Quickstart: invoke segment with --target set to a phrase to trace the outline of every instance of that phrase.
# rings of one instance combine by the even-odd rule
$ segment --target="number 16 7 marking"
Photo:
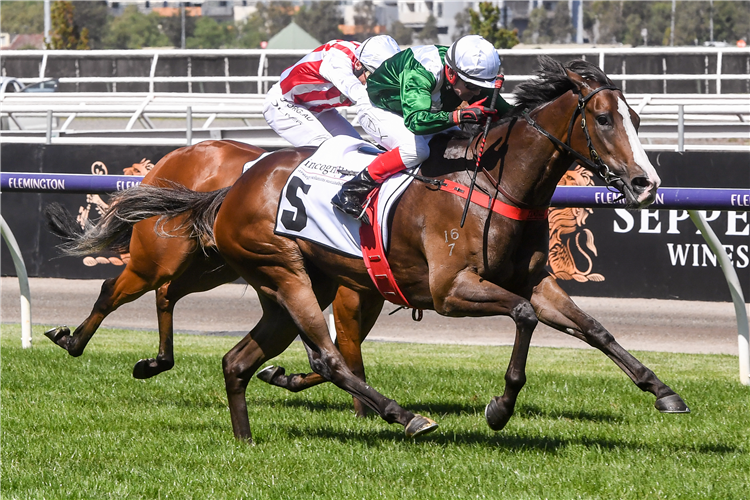
[[[451,243],[449,240],[449,233],[446,229],[445,234],[445,241],[448,245],[450,247],[449,256],[452,256],[452,252],[454,248],[456,243]],[[454,228],[450,230],[450,239],[456,241],[454,240],[458,240],[460,234],[457,228]]]

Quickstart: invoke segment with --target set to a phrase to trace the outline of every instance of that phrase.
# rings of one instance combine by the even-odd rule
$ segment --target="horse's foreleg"
[[[234,280],[239,276],[220,259],[216,258],[201,258],[197,255],[188,268],[172,281],[163,285],[156,290],[156,304],[159,333],[159,350],[156,358],[141,359],[134,365],[133,376],[139,379],[149,378],[171,369],[174,365],[173,342],[173,314],[176,303],[181,299],[190,294],[210,290],[218,286]]]
[[[538,318],[547,325],[580,339],[604,353],[625,372],[640,389],[654,394],[657,398],[655,407],[664,413],[688,413],[689,409],[681,398],[670,387],[665,384],[649,369],[622,347],[606,329],[593,318],[580,309],[559,286],[554,278],[548,276],[535,287],[531,300]]]
[[[77,328],[71,335],[67,326],[61,326],[45,332],[46,336],[55,343],[66,350],[71,355],[76,357],[83,354],[85,347],[106,317],[122,305],[137,299],[146,292],[153,288],[136,273],[132,272],[127,266],[118,277],[105,280],[102,286],[99,296],[96,301],[89,316]]]
[[[494,284],[469,271],[465,271],[458,274],[450,284],[449,290],[443,294],[433,294],[437,312],[449,316],[481,316],[504,315],[511,317],[516,325],[516,334],[513,350],[505,376],[505,390],[502,396],[493,398],[485,409],[485,417],[489,426],[494,430],[502,430],[513,414],[517,397],[526,382],[525,367],[532,335],[538,321],[529,301]]]

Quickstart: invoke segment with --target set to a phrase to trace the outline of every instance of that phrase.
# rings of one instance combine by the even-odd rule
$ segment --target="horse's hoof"
[[[147,379],[159,374],[172,368],[173,365],[165,362],[160,363],[157,359],[151,358],[149,359],[141,359],[134,365],[133,372],[133,377],[137,379]]]
[[[65,347],[59,343],[61,339],[70,335],[70,329],[66,326],[61,326],[59,327],[53,328],[45,332],[43,334],[56,344],[60,345],[61,347]]]
[[[273,380],[275,377],[280,376],[285,374],[285,368],[278,366],[270,365],[257,373],[256,377],[261,380],[269,384],[274,385]]]
[[[415,438],[421,435],[427,434],[437,429],[438,425],[435,421],[426,417],[417,414],[408,424],[405,429],[405,435],[410,438]]]
[[[485,418],[490,428],[495,431],[499,431],[503,429],[510,419],[513,414],[513,408],[508,409],[504,408],[499,398],[493,398],[485,409]]]
[[[658,410],[663,413],[690,413],[690,410],[680,396],[676,394],[670,395],[657,399],[654,406]]]
[[[67,351],[68,349],[67,343],[67,339],[70,338],[70,329],[66,326],[58,326],[57,328],[53,328],[44,332],[44,336],[51,340],[53,342]]]

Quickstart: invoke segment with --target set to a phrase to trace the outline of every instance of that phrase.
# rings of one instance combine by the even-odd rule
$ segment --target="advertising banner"
[[[56,247],[61,241],[47,230],[43,214],[45,206],[53,202],[61,203],[83,224],[90,220],[95,221],[108,206],[108,195],[80,193],[60,192],[55,180],[50,180],[38,186],[39,193],[3,192],[0,198],[2,214],[19,243],[29,276],[80,279],[101,279],[115,277],[121,272],[128,256],[110,252],[80,257],[62,257]],[[3,172],[24,172],[86,174],[98,176],[117,176],[126,188],[128,177],[145,175],[163,156],[176,148],[172,146],[95,146],[19,144],[1,144],[0,149],[0,163]],[[15,275],[15,269],[9,252],[3,250],[0,271],[3,276]],[[96,185],[96,179],[91,179],[92,186]]]
[[[724,301],[732,301],[729,290],[717,260],[685,210],[663,210],[649,209],[637,211],[621,209],[564,208],[550,210],[550,250],[549,267],[563,288],[571,295]],[[662,186],[690,188],[750,188],[750,154],[725,152],[720,153],[698,152],[681,153],[667,152],[653,152],[648,154],[662,180]],[[746,298],[750,298],[750,217],[746,200],[736,200],[737,211],[706,211],[706,218],[726,250],[739,276]],[[577,168],[568,172],[561,185],[593,185],[590,173]]]
[[[549,215],[550,235],[550,253],[548,268],[570,295],[722,301],[731,301],[727,285],[716,258],[684,210],[633,210],[602,208],[552,208]],[[39,193],[4,192],[1,197],[2,214],[18,241],[30,276],[90,279],[99,279],[118,276],[129,256],[107,253],[77,257],[61,257],[55,246],[61,242],[46,230],[43,215],[44,206],[54,201],[62,203],[83,224],[88,220],[95,220],[107,207],[108,196],[81,192],[72,194],[55,192],[52,180],[39,188],[51,192]],[[86,174],[117,176],[117,185],[128,186],[127,176],[143,176],[162,157],[175,148],[166,146],[81,146],[2,144],[0,150],[2,171]],[[662,186],[685,188],[750,188],[750,153],[720,152],[653,152],[648,154],[662,179]],[[750,216],[747,211],[750,200],[738,199],[730,203],[736,210],[708,210],[705,217],[726,249],[739,277],[746,297],[750,297]],[[586,170],[576,166],[564,176],[561,186],[583,186],[602,184]],[[3,251],[1,275],[16,275],[9,252]]]

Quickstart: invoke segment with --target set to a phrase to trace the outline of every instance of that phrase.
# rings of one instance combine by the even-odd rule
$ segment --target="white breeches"
[[[404,165],[408,168],[419,164],[429,157],[429,141],[435,134],[423,135],[416,135],[405,127],[403,116],[372,106],[361,109],[357,116],[357,120],[364,130],[379,144],[388,150],[399,148],[399,152]]]
[[[324,141],[334,136],[343,135],[358,138],[362,138],[350,123],[334,109],[328,109],[319,113],[314,113],[303,107],[282,99],[280,86],[276,83],[269,91],[264,102],[263,115],[269,125],[276,133],[294,146],[318,146]]]

